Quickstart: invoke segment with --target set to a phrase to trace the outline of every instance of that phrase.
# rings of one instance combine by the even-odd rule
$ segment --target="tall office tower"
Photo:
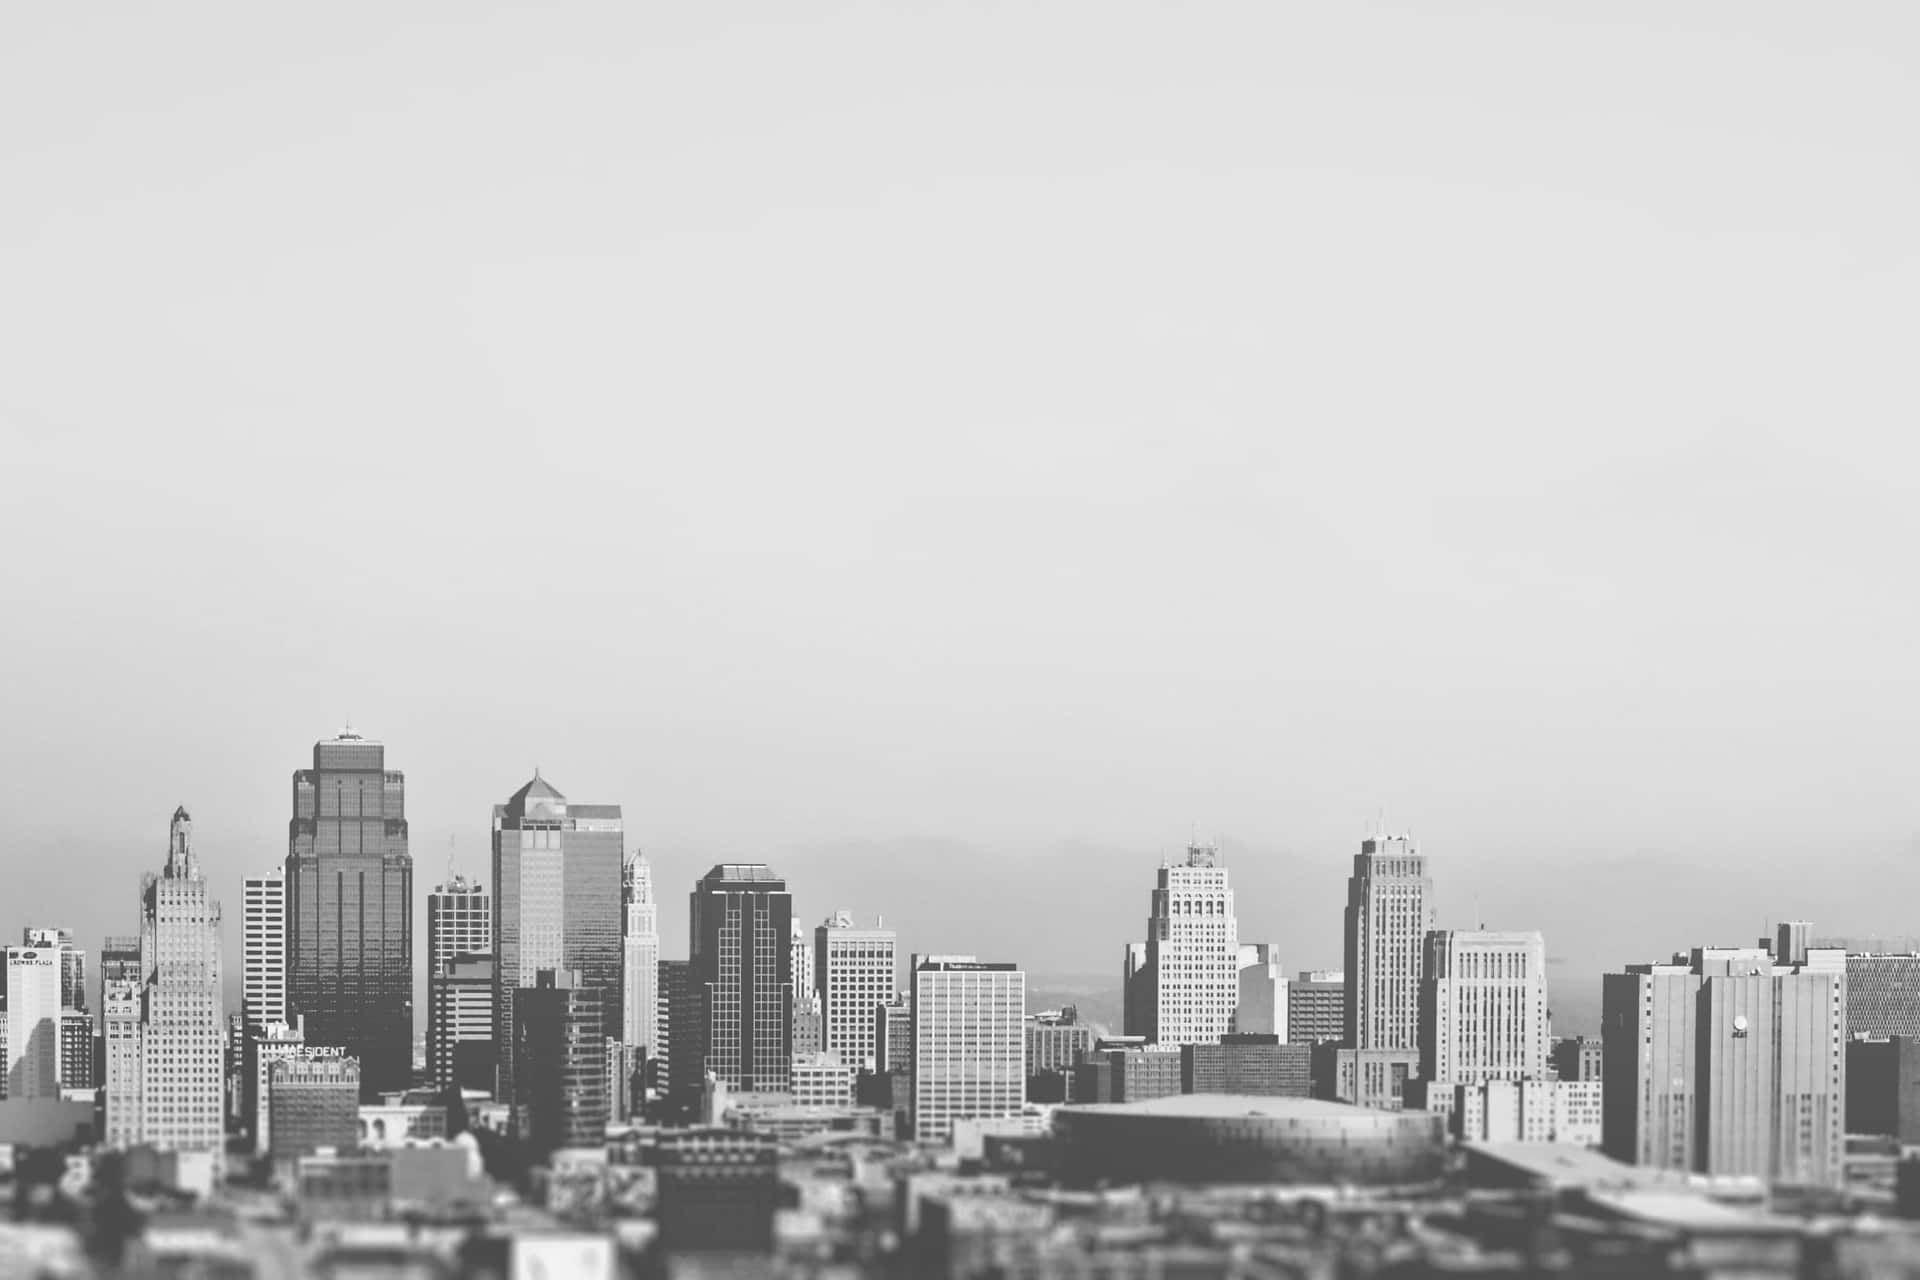
[[[0,1054],[0,1096],[13,1101],[59,1097],[62,1081],[61,949],[57,945],[10,947],[4,950],[6,986],[4,1054]]]
[[[603,1146],[610,1113],[606,1051],[608,1018],[602,990],[576,985],[574,973],[544,970],[536,974],[535,983],[516,991],[516,1084],[515,1111],[523,1115],[522,1132],[539,1158],[560,1147]]]
[[[1428,899],[1432,889],[1425,860],[1409,836],[1367,838],[1354,860],[1345,913],[1346,1046],[1358,1050],[1417,1050],[1419,1045],[1419,1002],[1424,943],[1429,921]]]
[[[911,1071],[913,1037],[912,1014],[910,999],[897,993],[876,1007],[874,1033],[875,1069],[879,1074]]]
[[[385,768],[384,745],[347,730],[314,746],[313,767],[293,773],[289,849],[285,865],[288,1015],[302,1017],[308,1044],[340,1047],[360,1062],[363,1098],[406,1089],[411,1081],[413,1019],[412,862],[408,850],[404,774]]]
[[[283,866],[263,875],[245,877],[243,883],[243,1023],[246,1035],[270,1023],[287,1022],[287,904]]]
[[[651,869],[643,854],[637,851],[625,866],[623,874],[623,1008],[621,1042],[639,1051],[643,1059],[656,1054],[659,992],[660,939],[658,929],[658,908],[654,895]]]
[[[652,1088],[667,1095],[670,1103],[680,1105],[699,1092],[700,1077],[688,1066],[696,1060],[691,1046],[695,1043],[698,1014],[690,986],[690,962],[682,960],[662,960],[658,966],[658,1014],[656,1020],[656,1049]]]
[[[130,1066],[139,1079],[126,1100],[135,1110],[116,1119],[111,1046],[107,1101],[109,1141],[149,1144],[163,1150],[207,1153],[215,1171],[215,1186],[224,1163],[223,1082],[225,1043],[220,936],[221,913],[192,850],[190,816],[182,806],[171,819],[168,857],[162,870],[143,877],[141,959],[144,987],[128,993],[120,982],[109,993],[109,1023],[115,1015],[114,1003],[131,993],[134,1009],[119,1016],[136,1020],[131,1041],[133,1063],[122,1062],[123,1076]]]
[[[443,972],[456,956],[490,955],[493,950],[493,901],[479,882],[456,875],[436,886],[428,896],[427,913],[428,976]]]
[[[911,1120],[916,1142],[950,1142],[955,1120],[1019,1116],[1025,1101],[1025,974],[1011,963],[982,963],[972,956],[915,955],[912,960],[913,1066]]]
[[[86,1090],[97,1086],[92,1026],[86,993],[86,951],[76,946],[72,930],[63,928],[29,927],[23,930],[22,949],[57,957],[58,975],[58,1008],[54,1015],[57,1026],[58,1054],[58,1089],[68,1091]],[[6,1008],[5,968],[0,964],[0,1009]],[[0,1092],[6,1088],[5,1073],[0,1071]]]
[[[459,1088],[490,1092],[494,1088],[497,1057],[494,1042],[495,959],[489,954],[456,954],[429,977],[429,1022],[427,1046],[429,1075],[437,1089]]]
[[[697,1040],[687,1067],[696,1086],[709,1074],[730,1089],[747,1092],[786,1090],[790,1082],[792,961],[791,939],[792,901],[784,881],[763,864],[724,864],[713,867],[697,884],[690,899],[690,991],[698,1011]],[[684,1079],[676,1043],[676,1075]]]
[[[1273,944],[1260,943],[1244,944],[1239,946],[1238,965],[1237,998],[1232,1030],[1239,1035],[1273,1035],[1282,1043],[1288,1042],[1288,982]]]
[[[1287,1042],[1301,1044],[1315,1044],[1341,1040],[1345,1034],[1346,1022],[1345,1014],[1347,993],[1344,973],[1337,971],[1312,970],[1299,972],[1287,985]]]
[[[237,1123],[243,1115],[244,1099],[242,1072],[245,1044],[245,1022],[242,1012],[229,1012],[226,1016],[223,1071],[223,1097],[226,1121]]]
[[[1151,1044],[1217,1043],[1231,1028],[1238,999],[1239,949],[1233,891],[1215,848],[1195,845],[1187,849],[1184,864],[1161,866],[1147,926],[1146,968],[1151,1004],[1141,1011],[1147,1020],[1143,1033]]]
[[[68,1011],[84,1011],[88,1009],[86,990],[86,950],[76,945],[75,936],[71,929],[29,926],[23,930],[22,946],[41,949],[58,949],[61,955],[60,992],[61,1007]],[[0,994],[4,994],[5,988],[0,986]]]
[[[624,841],[622,811],[619,805],[573,803],[537,774],[493,812],[493,844],[495,984],[495,1045],[499,1056],[497,1097],[506,1101],[520,1096],[514,1077],[514,1055],[521,1040],[514,1029],[516,991],[535,988],[540,970],[576,974],[576,988],[599,992],[599,1008],[608,1020],[601,1041],[620,1036],[623,1011],[621,921]],[[516,1102],[516,1125],[523,1120]]]
[[[1844,1053],[1847,1037],[1847,972],[1844,952],[1810,947],[1805,965],[1779,965],[1765,948],[1698,948],[1668,964],[1637,964],[1603,978],[1603,1150],[1618,1160],[1711,1175],[1745,1175],[1805,1185],[1838,1185],[1842,1179],[1845,1119]]]
[[[1811,923],[1806,921],[1789,921],[1780,923],[1777,929],[1777,939],[1774,953],[1777,964],[1800,965],[1806,962],[1811,936]]]
[[[1148,968],[1147,944],[1143,942],[1126,943],[1123,961],[1122,995],[1123,1001],[1123,1034],[1147,1038],[1151,1026],[1154,992],[1152,971]]]
[[[1478,1085],[1491,1080],[1541,1080],[1547,1077],[1548,1036],[1544,938],[1539,932],[1491,932],[1448,930],[1428,933],[1421,991],[1420,1018],[1421,1078],[1444,1085]]]
[[[840,910],[816,928],[808,970],[822,1000],[825,1051],[839,1055],[842,1061],[856,1068],[875,1069],[874,1009],[896,996],[898,990],[897,935],[878,921],[871,929],[856,928],[851,913]]]

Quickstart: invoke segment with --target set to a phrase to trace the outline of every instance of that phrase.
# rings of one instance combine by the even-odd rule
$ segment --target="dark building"
[[[676,1075],[691,1069],[696,1085],[709,1073],[730,1089],[746,1092],[787,1090],[790,1084],[792,959],[791,940],[792,902],[784,881],[763,864],[717,864],[696,886],[690,901],[690,988],[696,1012],[691,1059],[682,1067],[680,1044],[673,1046]]]
[[[1551,1063],[1558,1078],[1563,1081],[1602,1080],[1603,1046],[1600,1038],[1583,1037],[1557,1038],[1550,1049]]]
[[[1288,1016],[1286,1040],[1291,1043],[1308,1045],[1339,1040],[1345,1035],[1346,1011],[1346,985],[1342,974],[1307,970],[1288,983],[1286,993]]]
[[[538,774],[502,804],[494,806],[492,864],[494,885],[495,1041],[499,1057],[497,1098],[519,1097],[513,1057],[522,1039],[515,1032],[517,991],[536,987],[540,971],[576,973],[576,987],[601,992],[602,1040],[618,1041],[622,1032],[624,834],[621,806],[572,802]]]
[[[1852,1040],[1846,1046],[1845,1125],[1848,1135],[1882,1135],[1896,1138],[1903,1145],[1920,1144],[1920,1039],[1900,1036],[1879,1040]]]
[[[385,769],[383,745],[348,731],[315,745],[313,768],[293,774],[293,807],[285,872],[287,899],[287,993],[290,1016],[302,1016],[309,1045],[339,1047],[361,1063],[361,1087],[369,1098],[406,1089],[411,1082],[413,1021],[412,872],[405,807],[404,774]]]
[[[659,1033],[655,1047],[654,1086],[666,1097],[662,1108],[672,1111],[697,1103],[701,1082],[694,1050],[699,1015],[690,986],[690,962],[663,959],[658,966]]]
[[[875,1006],[875,1069],[881,1073],[910,1070],[912,1062],[912,1014],[910,1002],[897,998]]]
[[[515,1112],[525,1117],[523,1132],[531,1149],[542,1157],[560,1147],[601,1146],[610,1115],[603,992],[598,989],[574,985],[578,975],[544,970],[536,974],[536,985],[516,991],[516,1081]]]
[[[1276,1035],[1228,1034],[1217,1044],[1186,1045],[1181,1048],[1182,1091],[1186,1093],[1227,1094],[1309,1098],[1311,1046],[1306,1044],[1280,1043]]]
[[[99,1077],[96,1073],[95,1039],[93,1017],[87,1012],[66,1011],[62,1013],[60,1055],[62,1088],[91,1089],[98,1087]]]
[[[357,1148],[361,1082],[359,1064],[351,1058],[294,1058],[272,1060],[267,1066],[269,1130],[269,1151],[276,1164],[312,1154],[324,1148],[347,1153]]]
[[[438,1089],[453,1087],[491,1092],[495,1086],[494,1015],[494,963],[491,955],[463,953],[454,955],[429,977],[429,1020],[427,1036],[427,1057],[429,1076]]]
[[[1103,1049],[1095,1047],[1074,1068],[1073,1096],[1077,1104],[1094,1103],[1107,1104],[1141,1102],[1182,1094],[1183,1053],[1165,1050],[1140,1048],[1124,1049]]]
[[[1851,1037],[1884,1039],[1896,1036],[1920,1037],[1920,954],[1859,954],[1846,955],[1847,986],[1846,991],[1847,1034]]]
[[[771,1253],[774,1242],[774,1220],[780,1197],[777,1141],[769,1136],[728,1129],[705,1128],[661,1134],[650,1156],[657,1174],[657,1219],[660,1247],[665,1253],[698,1252]]]

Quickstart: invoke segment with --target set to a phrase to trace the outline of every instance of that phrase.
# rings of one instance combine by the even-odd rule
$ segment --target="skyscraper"
[[[691,990],[691,964],[684,960],[662,960],[658,967],[658,1016],[656,1022],[656,1060],[653,1073],[653,1086],[667,1094],[668,1109],[676,1114],[684,1114],[697,1098],[701,1081],[697,1066],[697,1052],[699,1011]]]
[[[363,1097],[404,1090],[410,1085],[413,1035],[412,861],[408,851],[404,774],[386,769],[383,745],[345,729],[337,738],[315,743],[312,768],[294,772],[285,880],[287,897],[287,994],[290,1016],[302,1017],[308,1045],[341,1047],[360,1062]]]
[[[191,818],[183,807],[176,810],[170,825],[168,857],[162,871],[143,877],[141,962],[144,990],[123,982],[112,983],[108,995],[109,1028],[119,1020],[120,1045],[110,1043],[107,1089],[107,1134],[110,1145],[150,1144],[162,1150],[207,1153],[217,1177],[224,1163],[223,1078],[226,1044],[221,978],[220,911],[191,847]],[[123,1088],[116,1090],[115,1065]]]
[[[541,1158],[559,1147],[603,1145],[610,1113],[605,1045],[609,1015],[602,1007],[602,991],[575,985],[572,973],[543,970],[536,974],[535,982],[516,991],[515,1059],[517,1076],[516,1112],[522,1113],[521,1130],[533,1151]]]
[[[1151,1044],[1215,1043],[1231,1030],[1239,993],[1239,946],[1233,893],[1226,870],[1212,846],[1190,846],[1181,865],[1162,864],[1152,896],[1143,967],[1128,975],[1129,983],[1142,982],[1137,1011],[1129,1007],[1128,1033],[1144,1035]],[[1133,1030],[1136,1017],[1143,1022],[1140,1031]]]
[[[54,1013],[58,1041],[57,1090],[81,1090],[93,1087],[96,1082],[92,1022],[86,992],[86,951],[76,945],[72,929],[30,926],[23,930],[22,950],[53,958],[57,969],[57,1006]],[[7,1057],[13,1057],[27,1041],[22,1038],[0,1039],[0,1046],[13,1046]],[[7,1008],[4,964],[0,961],[0,1009]],[[35,985],[44,977],[37,965],[30,965],[26,981]],[[5,1096],[6,1076],[0,1071],[0,1096]]]
[[[656,1053],[658,1010],[660,943],[658,928],[658,909],[654,896],[651,869],[643,854],[637,851],[625,866],[623,881],[623,1012],[620,1039],[644,1058]]]
[[[1011,963],[982,963],[972,956],[914,956],[912,964],[913,1073],[911,1114],[915,1141],[949,1142],[955,1120],[1018,1116],[1025,1104],[1025,974]]]
[[[1603,978],[1603,1150],[1618,1160],[1711,1175],[1749,1175],[1777,1182],[1832,1186],[1841,1183],[1845,1140],[1846,956],[1839,950],[1809,948],[1804,966],[1781,964],[1764,948],[1698,948],[1668,964],[1637,964]]]
[[[287,1022],[287,909],[284,868],[276,868],[267,874],[246,876],[243,881],[243,1034],[250,1035],[268,1024]]]
[[[457,954],[429,977],[428,1069],[435,1086],[443,1090],[453,1087],[491,1092],[494,1087],[497,1059],[494,1038],[495,963],[491,954]]]
[[[491,955],[493,950],[493,902],[481,883],[454,874],[447,882],[435,886],[428,896],[427,910],[428,978],[445,971],[456,956]]]
[[[1424,943],[1429,921],[1428,897],[1432,889],[1425,862],[1409,836],[1367,838],[1354,860],[1345,914],[1346,1046],[1359,1050],[1417,1050],[1419,1045],[1419,1002]]]
[[[798,980],[818,989],[823,1003],[824,1049],[855,1068],[874,1069],[875,1052],[874,1019],[876,1007],[895,997],[898,991],[897,934],[878,921],[870,930],[856,927],[850,912],[838,911],[815,929],[809,977]]]
[[[60,954],[60,1006],[67,1011],[84,1011],[88,1009],[86,990],[86,949],[77,946],[74,933],[70,928],[30,926],[23,930],[23,947],[46,949],[58,948]],[[0,995],[6,989],[0,986]]]
[[[514,1026],[515,992],[534,988],[541,970],[574,974],[575,990],[598,992],[596,1006],[607,1021],[601,1035],[601,1067],[605,1070],[604,1041],[621,1035],[622,997],[621,901],[624,842],[620,805],[573,803],[537,774],[493,812],[493,844],[495,983],[495,1044],[499,1059],[497,1096],[515,1105],[516,1124],[525,1127],[513,1057],[520,1042]]]
[[[60,947],[27,946],[5,948],[0,954],[6,977],[5,1036],[0,1057],[0,1095],[10,1100],[56,1098],[60,1097],[62,1024]]]
[[[1489,932],[1451,930],[1428,933],[1420,1009],[1421,1077],[1432,1085],[1477,1085],[1490,1081],[1544,1080],[1547,1076],[1548,1036],[1544,938],[1537,932]]]
[[[690,990],[698,1011],[696,1031],[699,1040],[688,1063],[681,1064],[681,1044],[674,1043],[675,1078],[698,1085],[708,1073],[730,1089],[742,1091],[785,1091],[790,1085],[792,962],[791,940],[792,902],[784,881],[763,864],[724,864],[713,867],[697,884],[690,898]]]

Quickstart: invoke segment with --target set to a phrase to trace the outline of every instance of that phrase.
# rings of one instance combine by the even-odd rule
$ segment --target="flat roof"
[[[1307,1098],[1225,1094],[1180,1094],[1135,1103],[1070,1105],[1058,1109],[1064,1114],[1099,1114],[1210,1118],[1256,1117],[1278,1119],[1386,1117],[1398,1114],[1427,1115],[1421,1112],[1396,1113],[1362,1108],[1348,1104]]]
[[[1632,1190],[1589,1193],[1586,1199],[1595,1207],[1627,1219],[1699,1232],[1722,1234],[1798,1234],[1801,1228],[1797,1222],[1718,1202],[1696,1192],[1672,1190]]]
[[[1486,1159],[1511,1168],[1557,1187],[1584,1186],[1647,1186],[1670,1185],[1683,1180],[1664,1171],[1625,1164],[1595,1151],[1565,1143],[1517,1142],[1466,1142],[1461,1146],[1470,1156]]]

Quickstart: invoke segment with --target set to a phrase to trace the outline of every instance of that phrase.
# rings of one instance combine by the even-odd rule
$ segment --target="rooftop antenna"
[[[449,849],[447,869],[448,885],[453,883],[456,877],[454,872],[456,836],[450,832],[449,837]]]

